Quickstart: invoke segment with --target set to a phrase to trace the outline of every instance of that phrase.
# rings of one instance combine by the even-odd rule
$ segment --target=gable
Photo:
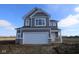
[[[41,9],[39,8],[35,8],[33,9],[29,12],[29,13],[24,16],[24,19],[29,17],[36,16],[45,16],[49,17],[48,13],[47,13]]]
[[[34,16],[47,16],[49,15],[44,12],[38,12],[33,15]]]

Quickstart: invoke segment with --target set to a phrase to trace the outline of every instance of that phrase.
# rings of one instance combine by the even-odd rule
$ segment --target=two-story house
[[[50,19],[50,15],[41,9],[39,8],[33,8],[32,10],[23,17],[24,21],[24,25],[22,27],[18,28],[15,29],[17,30],[16,37],[16,43],[21,44],[45,44],[58,43],[62,43],[61,32],[60,28],[59,30],[58,27],[57,23],[58,21]]]

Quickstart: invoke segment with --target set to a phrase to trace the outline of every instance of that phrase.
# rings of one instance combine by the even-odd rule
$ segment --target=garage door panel
[[[26,44],[47,44],[48,42],[48,32],[24,32],[23,35],[23,43]]]

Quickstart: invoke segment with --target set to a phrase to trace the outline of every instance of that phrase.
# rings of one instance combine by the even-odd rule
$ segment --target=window
[[[26,26],[29,26],[29,20],[26,20]]]
[[[19,33],[18,35],[18,39],[20,37]]]
[[[36,18],[35,21],[35,26],[46,26],[46,19],[44,18]]]
[[[56,26],[56,22],[50,22],[50,26]]]
[[[20,33],[20,30],[17,30],[17,33]]]
[[[56,22],[54,22],[53,21],[52,26],[56,26]]]

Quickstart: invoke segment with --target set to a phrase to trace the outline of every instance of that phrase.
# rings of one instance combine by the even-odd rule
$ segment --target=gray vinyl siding
[[[29,19],[29,25],[31,28],[31,19]]]
[[[24,25],[25,27],[26,20],[24,18]]]
[[[32,18],[28,18],[29,20],[29,26],[26,26],[25,24],[27,19],[24,20],[24,27],[31,28],[49,28],[54,29],[58,29],[58,25],[57,22],[52,20],[50,21],[48,16],[33,16]],[[42,17],[46,18],[46,26],[35,26],[35,18],[37,17],[41,18]],[[56,22],[56,26],[49,26],[49,22]]]
[[[34,27],[35,18],[32,18],[32,27]]]
[[[37,28],[35,27],[40,28],[44,28],[42,27],[46,28],[57,29],[58,28],[57,21],[55,20],[49,20],[50,16],[47,14],[37,14],[32,15],[32,14],[34,13],[30,14],[29,16],[29,18],[28,16],[25,20],[24,18],[24,27],[34,28],[32,27]],[[46,26],[35,26],[35,18],[42,18],[40,17],[46,18]],[[49,26],[49,22],[50,22],[53,23],[51,22],[56,22],[56,26]],[[26,26],[25,24],[27,19],[29,19],[29,24],[30,22],[29,26]],[[30,16],[31,14],[32,16],[30,18]],[[36,9],[36,11],[37,11],[37,10]],[[34,12],[35,12],[35,11],[34,10]]]
[[[29,19],[29,26],[30,28],[32,24],[31,21],[33,19],[28,18],[24,20],[24,26],[26,26],[26,20]]]
[[[35,26],[35,18],[33,18],[29,19],[30,25],[31,26],[26,26],[25,24],[26,20],[24,20],[24,27],[31,28],[49,28],[54,29],[58,29],[58,26],[56,21],[56,26],[49,26],[49,18],[47,16],[46,21],[46,26]]]
[[[49,27],[49,18],[47,16],[46,21],[46,27]]]

